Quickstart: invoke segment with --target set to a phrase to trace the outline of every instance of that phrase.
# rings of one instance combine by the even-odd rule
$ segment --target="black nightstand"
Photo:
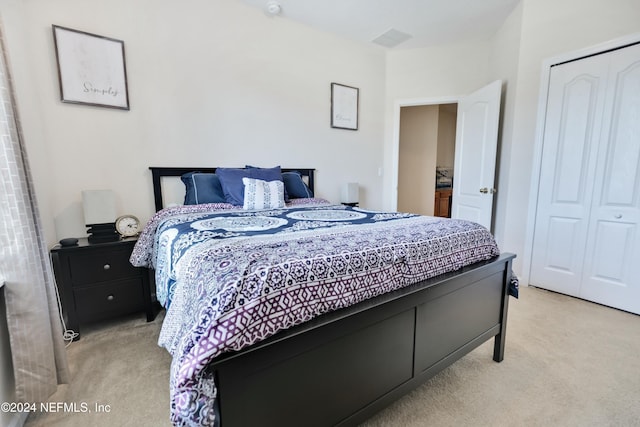
[[[154,320],[155,314],[150,289],[149,269],[137,268],[130,265],[129,258],[137,239],[129,238],[107,243],[89,243],[86,238],[81,238],[77,245],[62,247],[58,245],[51,250],[54,271],[66,321],[66,326],[79,334],[81,324],[115,317],[144,310],[148,321]]]

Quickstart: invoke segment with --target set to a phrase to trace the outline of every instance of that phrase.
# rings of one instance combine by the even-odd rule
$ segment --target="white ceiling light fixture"
[[[281,14],[282,10],[280,3],[274,0],[272,0],[267,3],[266,8],[267,13],[272,16],[276,16]]]

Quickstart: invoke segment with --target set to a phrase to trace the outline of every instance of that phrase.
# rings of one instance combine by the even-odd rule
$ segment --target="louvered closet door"
[[[531,284],[636,313],[640,313],[640,234],[638,227],[640,198],[640,45],[631,47],[556,66],[551,69],[545,126],[531,275]]]

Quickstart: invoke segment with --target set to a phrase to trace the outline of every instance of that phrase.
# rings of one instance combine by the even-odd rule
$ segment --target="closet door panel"
[[[572,276],[576,275],[576,257],[571,251],[567,251],[566,247],[576,248],[583,240],[579,232],[584,228],[580,220],[575,218],[559,217],[551,216],[548,221],[548,237],[545,252],[544,264],[546,269],[553,271],[554,273]],[[562,244],[557,243],[562,242]]]
[[[594,240],[593,263],[591,267],[591,278],[594,279],[604,281],[617,286],[626,287],[625,279],[627,267],[630,267],[632,260],[630,256],[633,248],[633,243],[635,232],[633,224],[608,221],[598,221],[596,224]]]
[[[582,216],[584,210],[585,194],[586,188],[590,187],[589,178],[590,155],[594,142],[591,134],[597,127],[595,123],[596,104],[599,97],[598,88],[601,80],[595,76],[585,75],[580,75],[565,85],[563,96],[560,120],[558,124],[551,122],[557,126],[557,148],[549,153],[555,158],[554,167],[556,172],[552,183],[551,201],[553,205],[575,210],[576,214]]]
[[[601,205],[618,206],[625,206],[637,211],[640,182],[640,111],[640,57],[632,62],[633,63],[617,74],[615,92],[611,114],[611,125],[607,136],[608,143],[606,168]],[[636,50],[640,56],[640,46]]]
[[[589,215],[592,199],[594,176],[601,122],[607,70],[607,64],[596,57],[585,60],[585,64],[567,63],[552,68],[550,78],[550,84],[544,133],[544,141],[538,202],[532,259],[531,284],[556,291],[577,296],[581,284]]]
[[[596,179],[588,237],[585,275],[580,297],[640,314],[640,282],[638,278],[640,271],[640,232],[639,228],[640,214],[640,45],[610,53],[610,83],[606,98],[599,158],[595,173]]]

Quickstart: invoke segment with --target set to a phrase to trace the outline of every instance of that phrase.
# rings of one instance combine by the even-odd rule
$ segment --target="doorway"
[[[450,217],[455,153],[457,110],[457,103],[420,105],[400,107],[400,126],[399,139],[397,207],[399,211],[432,216]]]
[[[450,99],[426,100],[421,102],[416,100],[396,103],[394,117],[394,149],[395,185],[392,202],[397,211],[399,184],[398,177],[401,171],[399,166],[400,150],[400,112],[403,107],[424,105],[457,104],[455,139],[453,189],[450,211],[451,218],[473,221],[491,230],[492,226],[494,196],[497,191],[494,187],[498,131],[501,101],[502,81],[497,80],[467,95]],[[417,183],[411,180],[407,188],[411,189]],[[430,168],[426,173],[430,173],[434,168]]]

